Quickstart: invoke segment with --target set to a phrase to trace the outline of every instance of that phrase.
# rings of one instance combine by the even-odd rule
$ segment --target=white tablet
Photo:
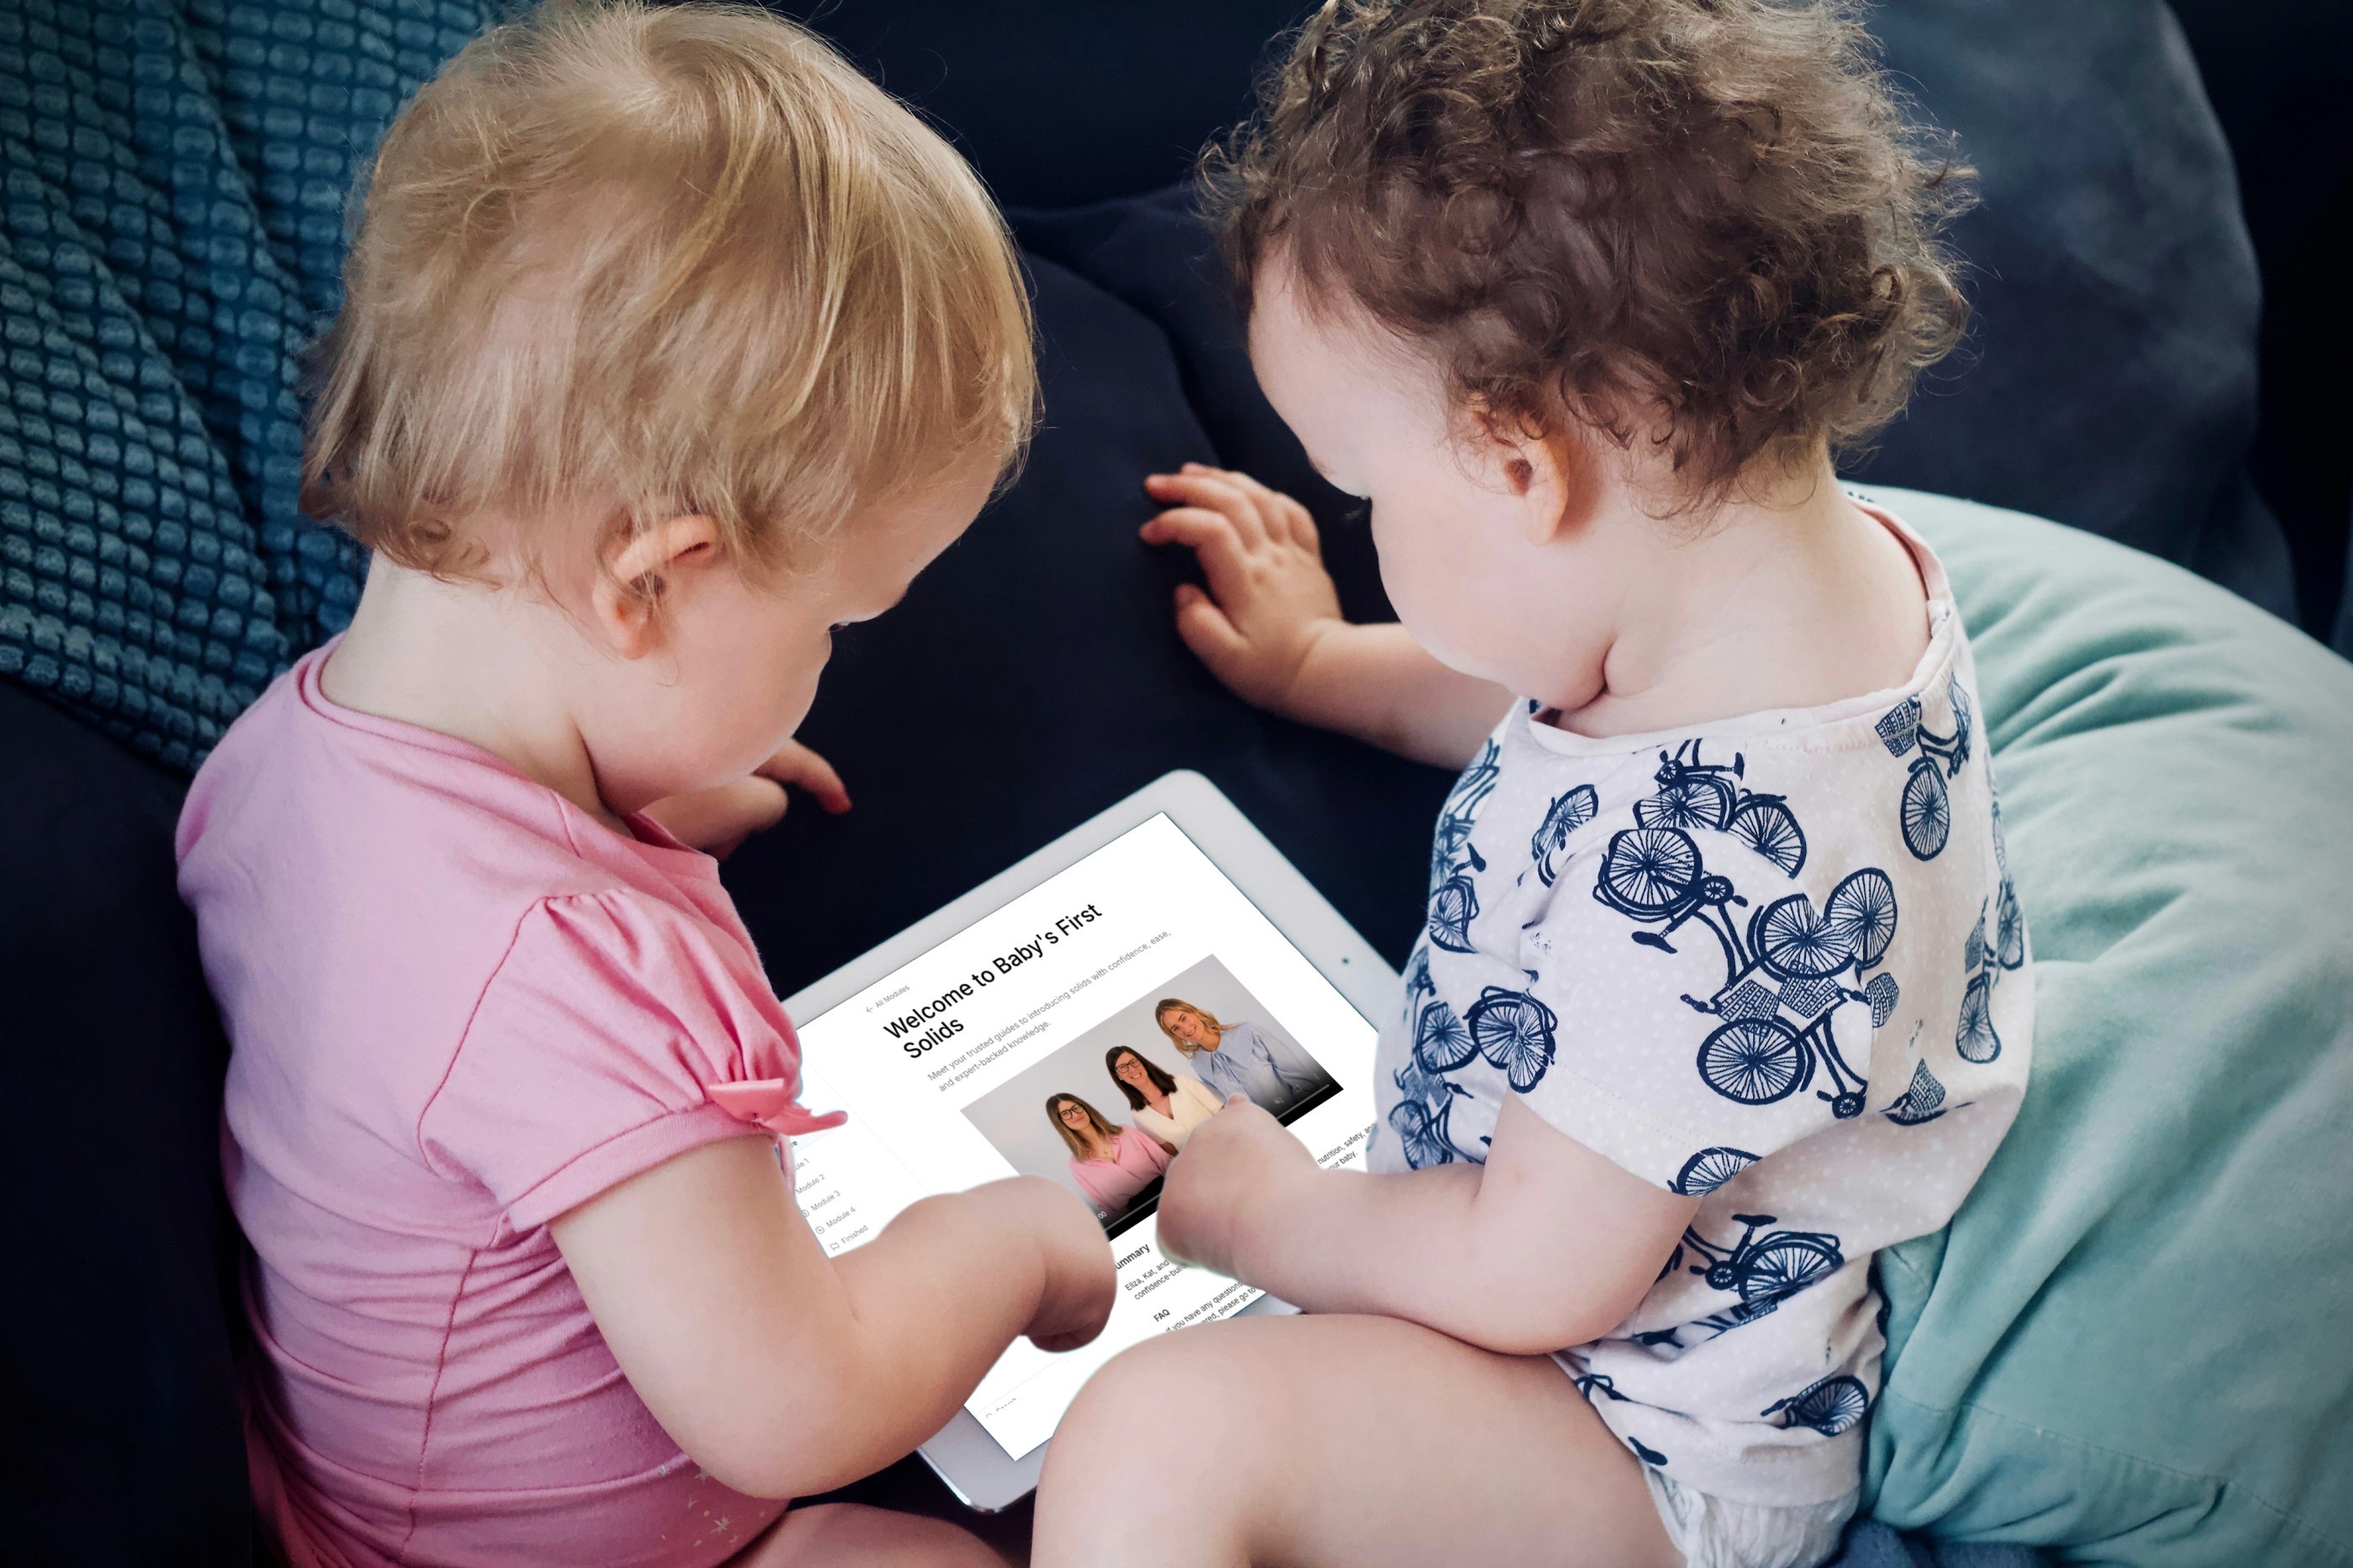
[[[1198,773],[1171,773],[786,1002],[803,1046],[804,1105],[849,1112],[848,1125],[793,1141],[796,1196],[830,1256],[869,1238],[915,1199],[1020,1173],[1047,1177],[1080,1194],[1102,1219],[1120,1284],[1107,1328],[1092,1345],[1055,1355],[1018,1341],[988,1373],[963,1411],[920,1451],[951,1489],[975,1509],[1000,1510],[1034,1489],[1050,1437],[1082,1384],[1112,1355],[1158,1332],[1244,1311],[1289,1309],[1235,1281],[1167,1263],[1155,1246],[1155,1164],[1183,1116],[1239,1091],[1268,1108],[1329,1168],[1361,1163],[1372,1120],[1376,1021],[1398,1005],[1399,977],[1224,795]],[[1104,1134],[1112,1129],[1124,1152],[1116,1161],[1091,1157]]]

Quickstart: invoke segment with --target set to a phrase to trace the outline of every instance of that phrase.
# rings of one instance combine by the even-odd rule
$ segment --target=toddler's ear
[[[706,515],[690,514],[668,518],[647,530],[614,542],[592,591],[592,616],[597,628],[613,650],[625,658],[637,659],[659,647],[661,638],[660,607],[671,596],[684,573],[715,563],[720,555],[720,531],[715,521]]]
[[[1485,458],[1520,510],[1522,531],[1531,544],[1541,547],[1581,529],[1599,508],[1599,471],[1588,444],[1573,427],[1536,433],[1520,420],[1482,409],[1474,411],[1473,420],[1486,448]]]

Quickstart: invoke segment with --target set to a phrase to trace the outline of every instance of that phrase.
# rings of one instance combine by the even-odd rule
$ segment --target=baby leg
[[[1092,1380],[1062,1423],[1049,1454],[1036,1510],[1036,1568],[1235,1568],[1250,1563],[1298,1568],[1444,1563],[1577,1564],[1577,1568],[1680,1568],[1635,1462],[1553,1363],[1485,1352],[1411,1323],[1375,1316],[1251,1317],[1166,1336],[1122,1354]]]
[[[729,1563],[728,1568],[1005,1568],[1004,1559],[976,1538],[953,1525],[931,1518],[854,1503],[836,1503],[790,1510],[753,1546]]]

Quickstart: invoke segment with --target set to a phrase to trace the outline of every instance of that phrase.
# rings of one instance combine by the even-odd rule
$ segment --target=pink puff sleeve
[[[663,1162],[707,1142],[758,1131],[787,1135],[839,1123],[839,1116],[815,1118],[797,1105],[799,1051],[790,1026],[749,948],[730,933],[683,910],[624,891],[544,900],[522,917],[506,957],[485,989],[448,1073],[421,1116],[417,1135],[427,1161],[444,1173],[480,1183],[504,1208],[510,1230],[529,1230]]]

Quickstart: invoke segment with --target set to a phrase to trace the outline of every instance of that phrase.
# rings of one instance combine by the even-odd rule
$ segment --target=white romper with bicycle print
[[[1821,709],[1763,713],[1672,733],[1595,741],[1563,731],[1518,702],[1455,785],[1436,828],[1428,924],[1409,962],[1404,1010],[1382,1035],[1373,1170],[1482,1161],[1505,1094],[1516,1094],[1546,1122],[1650,1183],[1704,1200],[1661,1278],[1630,1317],[1605,1339],[1557,1355],[1605,1421],[1642,1461],[1684,1487],[1729,1500],[1785,1506],[1831,1502],[1859,1485],[1863,1420],[1878,1391],[1883,1325],[1869,1269],[1873,1250],[1936,1229],[1953,1215],[2015,1116],[2027,1081],[2033,1010],[2026,933],[2009,877],[1968,642],[1940,562],[1896,520],[1874,511],[1914,551],[1927,589],[1930,644],[1907,686]]]

